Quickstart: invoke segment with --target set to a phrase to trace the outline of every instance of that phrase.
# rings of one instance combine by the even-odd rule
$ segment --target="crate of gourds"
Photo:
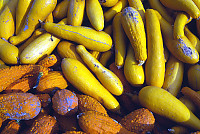
[[[200,133],[200,65],[199,61],[200,45],[200,0],[195,0],[0,0],[0,133],[19,134],[23,133],[30,134],[101,134],[143,134],[147,133],[158,134],[193,134]]]

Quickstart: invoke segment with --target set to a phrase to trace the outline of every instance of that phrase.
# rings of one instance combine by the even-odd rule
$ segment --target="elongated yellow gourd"
[[[34,64],[38,62],[39,60],[52,53],[52,52],[60,41],[60,38],[56,37],[49,33],[44,33],[30,43],[21,53],[19,57],[20,59],[20,63],[23,64]],[[67,19],[64,19],[59,22],[61,24],[65,24],[67,23]]]
[[[170,15],[164,6],[161,4],[160,0],[148,0],[149,3],[152,9],[153,8],[155,10],[156,10],[161,14],[163,18],[169,22],[171,24],[175,23],[174,22],[174,20]]]
[[[19,55],[19,51],[17,47],[2,39],[0,39],[0,58],[4,63],[13,65],[18,64],[18,60],[19,56],[17,55]]]
[[[200,15],[200,11],[196,5],[192,0],[160,0],[161,3],[165,6],[174,10],[183,11],[187,12],[192,18],[197,19]]]
[[[195,64],[195,65],[190,66],[187,73],[188,81],[191,88],[195,90],[200,90],[200,81],[199,83],[200,75],[200,65],[199,64]]]
[[[61,38],[72,41],[76,42],[76,43],[84,45],[87,49],[94,50],[101,52],[104,52],[110,50],[112,46],[112,40],[111,36],[103,31],[97,31],[91,28],[82,26],[74,26],[59,24],[47,22],[48,23],[44,23],[43,27],[46,31],[51,33]]]
[[[200,52],[200,42],[199,38],[186,27],[184,29],[184,33],[187,38],[188,38],[191,43],[195,48],[198,52],[199,54]]]
[[[20,29],[19,33],[15,36],[10,37],[9,42],[14,45],[20,44],[21,43],[31,36],[31,35],[34,31],[39,25],[39,20],[42,21],[44,21],[47,17],[54,9],[57,3],[57,0],[34,0],[34,1],[31,8],[28,13],[26,17],[25,21],[22,28]]]
[[[100,2],[102,6],[107,7],[112,7],[119,1],[117,0],[99,0],[99,2]]]
[[[191,21],[190,17],[191,18],[188,14],[181,12],[182,13],[178,13],[176,16],[176,17],[173,28],[173,35],[174,39],[179,39],[184,36],[185,36],[184,32],[184,28],[186,24],[190,22]]]
[[[144,71],[143,66],[139,66],[138,63],[138,61],[136,61],[134,53],[135,53],[131,45],[129,45],[128,51],[126,57],[124,67],[124,74],[126,78],[127,81],[133,86],[134,86],[138,87],[143,85],[144,83],[145,78],[145,74]]]
[[[34,0],[18,0],[18,2],[16,10],[16,25],[15,34],[18,34],[20,29],[21,29],[25,21],[27,15],[31,7]]]
[[[68,8],[70,0],[64,0],[62,1],[58,4],[57,5],[54,10],[53,12],[53,16],[57,19],[62,19],[66,17],[67,17]]]
[[[129,6],[134,8],[139,12],[141,17],[142,17],[144,24],[145,22],[145,10],[143,4],[141,0],[128,0]]]
[[[157,17],[154,11],[154,9],[147,9],[145,13],[146,21],[146,26],[148,45],[147,43],[148,49],[148,57],[145,66],[145,71],[146,81],[147,85],[162,87],[164,81],[165,69],[165,64],[164,53],[163,42],[160,25],[159,19]]]
[[[9,1],[10,0],[0,0],[0,14],[1,12]]]
[[[170,23],[169,23],[156,11],[155,11],[157,16],[158,16],[161,26],[161,28],[163,36],[164,42],[166,45],[168,49],[176,58],[185,63],[194,64],[198,62],[199,60],[199,55],[197,51],[193,45],[191,43],[186,36],[184,36],[179,39],[174,39],[173,36],[173,28]]]
[[[84,12],[85,6],[85,0],[70,0],[68,7],[67,17],[68,19],[68,24],[74,26],[80,26],[82,25]]]
[[[76,48],[76,49],[78,53],[86,64],[92,71],[96,75],[98,79],[106,89],[112,93],[112,94],[120,96],[123,92],[123,86],[120,80],[113,72],[106,68],[94,57],[89,53],[83,45],[78,45]]]
[[[89,51],[93,57],[94,57],[98,60],[99,60],[101,53],[98,51],[93,50]]]
[[[7,40],[12,36],[13,36],[13,35],[15,31],[15,19],[16,9],[15,11],[17,4],[18,0],[10,0],[5,6],[0,15],[0,38],[3,38]]]
[[[139,61],[138,65],[143,65],[145,62],[147,58],[146,38],[146,35],[143,21],[138,11],[132,7],[127,7],[122,10],[121,21],[123,28],[130,41],[133,48],[135,52],[135,57],[137,61]]]
[[[121,23],[121,12],[119,13],[117,13],[114,18],[112,23],[113,33],[113,37],[115,48],[114,46],[115,50],[115,65],[119,68],[123,67],[125,59],[126,53],[127,42],[128,42],[127,38]]]
[[[94,28],[95,29],[98,31],[99,31],[103,30],[104,26],[104,17],[103,10],[98,0],[86,0],[86,12],[90,22]]]
[[[108,109],[115,112],[119,112],[120,107],[119,103],[109,91],[102,86],[102,85],[94,76],[82,63],[75,59],[69,58],[64,58],[61,63],[61,65],[62,71],[67,80],[75,87],[80,91],[87,95],[88,95],[95,98],[96,99]]]
[[[166,90],[172,94],[172,95],[177,96],[177,95],[179,92],[180,91],[183,80],[184,68],[184,66],[182,62],[174,57],[173,55],[170,55],[169,59],[166,64],[166,69],[164,82],[162,88]]]
[[[105,12],[104,11],[104,16],[105,22],[108,22],[112,20],[117,13],[122,11],[128,4],[128,0],[119,0],[115,5]]]
[[[139,93],[139,100],[141,105],[147,108],[151,111],[155,113],[170,119],[176,122],[194,129],[196,130],[200,130],[200,121],[184,104],[179,100],[171,94],[165,90],[161,88],[153,86],[146,86],[141,89]]]
[[[111,50],[101,53],[99,60],[100,63],[104,66],[106,66],[108,62],[111,58],[113,55],[113,54],[112,50]]]

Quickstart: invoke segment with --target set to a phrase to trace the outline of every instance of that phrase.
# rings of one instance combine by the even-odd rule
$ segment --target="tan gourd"
[[[109,91],[102,86],[102,85],[94,76],[82,63],[75,59],[69,58],[64,58],[61,63],[61,65],[62,71],[67,80],[75,87],[80,91],[87,95],[88,95],[95,98],[96,99],[104,106],[108,109],[117,112],[119,112],[120,107],[119,103]]]
[[[200,90],[200,83],[198,82],[200,78],[200,65],[199,64],[195,64],[195,65],[190,66],[187,73],[188,81],[191,88],[195,90]]]
[[[133,86],[139,87],[143,85],[144,84],[145,76],[144,70],[143,66],[139,66],[138,63],[138,61],[136,61],[134,54],[135,53],[131,45],[129,45],[128,50],[125,61],[124,68],[124,74],[127,81]]]
[[[142,20],[141,16],[137,10],[132,7],[127,7],[122,10],[121,21],[123,28],[135,52],[135,57],[138,62],[139,65],[143,65],[147,59],[146,36],[143,20]]]
[[[113,94],[118,96],[122,94],[123,92],[123,86],[120,80],[113,72],[106,68],[93,56],[87,51],[83,45],[78,45],[76,48],[77,52],[81,57],[86,64],[92,71],[97,77],[98,79],[102,84],[105,88]]]
[[[154,113],[158,114],[176,122],[179,124],[184,125],[188,127],[192,128],[196,130],[200,130],[200,121],[184,104],[170,93],[163,89],[158,87],[152,86],[146,86],[141,89],[139,93],[139,100],[141,105],[147,108]]]
[[[164,53],[163,42],[160,25],[159,19],[157,17],[154,11],[156,10],[152,9],[147,9],[145,13],[146,21],[146,26],[148,46],[148,57],[145,66],[145,73],[146,81],[147,85],[157,86],[158,87],[162,87],[164,81],[165,69],[165,64]]]
[[[57,3],[57,0],[34,0],[32,7],[29,11],[27,15],[24,23],[22,28],[20,29],[19,33],[15,36],[13,36],[9,38],[9,42],[15,45],[22,43],[24,41],[31,36],[31,35],[34,31],[39,25],[39,20],[42,21],[44,21],[47,17],[54,9]]]
[[[81,26],[83,21],[84,12],[85,6],[85,0],[70,0],[69,2],[67,15],[68,21],[67,25],[68,24],[74,26]]]

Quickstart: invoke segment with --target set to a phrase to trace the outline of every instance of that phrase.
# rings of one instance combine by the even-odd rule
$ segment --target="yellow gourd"
[[[120,80],[113,72],[106,68],[93,56],[87,51],[83,45],[78,45],[76,48],[77,53],[79,54],[85,63],[92,71],[97,77],[98,79],[105,88],[113,94],[118,96],[122,94],[123,92],[123,86]]]
[[[44,33],[30,43],[21,53],[19,57],[20,59],[20,63],[23,64],[34,64],[36,63],[43,58],[52,53],[52,52],[60,41],[60,38],[56,37],[49,33]],[[59,24],[65,24],[67,23],[67,19],[64,19],[60,21]]]
[[[6,41],[2,39],[0,39],[0,58],[4,63],[13,65],[18,64],[19,54],[19,49],[15,46]]]
[[[123,28],[135,52],[135,57],[138,62],[139,65],[143,65],[145,62],[147,58],[146,38],[146,35],[143,21],[141,17],[141,16],[137,10],[132,7],[127,7],[122,10],[121,21]]]
[[[154,9],[147,9],[145,13],[146,21],[147,40],[149,42],[147,43],[148,49],[148,57],[145,66],[145,73],[146,81],[147,85],[162,87],[164,81],[165,69],[165,64],[164,53],[163,42],[160,25],[159,19],[157,17]]]
[[[99,2],[99,0],[86,0],[86,12],[89,20],[91,24],[94,28],[95,29],[98,31],[102,31],[104,27],[104,19],[103,10]]]
[[[27,15],[31,7],[34,0],[18,0],[18,3],[16,9],[16,25],[15,34],[18,34],[20,29],[21,29],[25,21]]]
[[[85,0],[70,0],[68,7],[67,18],[68,18],[68,22],[67,24],[74,26],[80,26],[82,25],[84,12],[85,6]]]
[[[106,64],[109,63],[109,61],[113,55],[113,52],[111,50],[101,53],[99,60],[100,63],[104,66],[108,65]]]
[[[120,0],[99,0],[100,4],[105,7],[112,7]]]
[[[110,50],[112,46],[112,40],[111,36],[103,31],[97,31],[94,29],[88,27],[82,26],[75,26],[59,24],[48,22],[46,23],[44,23],[43,28],[48,32],[53,34],[58,37],[68,40],[76,42],[76,43],[84,45],[87,49],[94,50],[101,52],[104,52]]]
[[[66,17],[67,17],[68,8],[70,0],[64,0],[62,1],[58,4],[56,6],[53,12],[52,12],[54,17],[57,19],[62,19]]]
[[[194,64],[198,62],[199,60],[199,55],[197,51],[193,45],[191,43],[186,36],[183,36],[179,39],[174,39],[173,36],[173,29],[172,25],[165,20],[159,13],[160,12],[155,11],[157,16],[159,19],[161,27],[161,29],[163,36],[164,42],[168,49],[176,58],[185,63]]]
[[[131,45],[129,45],[128,50],[125,61],[124,68],[124,74],[127,81],[133,86],[134,86],[138,87],[143,85],[144,84],[145,76],[144,70],[143,66],[139,66],[138,63],[138,61],[136,61],[134,54],[135,53]]]
[[[129,6],[134,8],[139,12],[141,17],[142,17],[143,22],[145,23],[145,10],[143,4],[141,0],[128,0]]]
[[[170,55],[169,59],[166,64],[165,78],[164,81],[162,88],[166,90],[172,94],[172,95],[177,96],[181,88],[182,82],[183,82],[184,66],[182,62],[177,59],[172,55]]]
[[[104,16],[105,22],[108,22],[112,20],[117,13],[122,11],[128,4],[128,0],[119,0],[115,5],[108,10],[104,12]]]
[[[22,28],[20,29],[19,33],[15,36],[13,36],[9,38],[9,42],[14,45],[20,44],[21,43],[31,36],[31,35],[34,31],[39,25],[39,20],[42,21],[44,21],[47,17],[54,9],[57,3],[57,0],[34,0],[32,7],[29,11],[27,15],[24,23]]]
[[[200,65],[199,64],[195,64],[195,65],[190,66],[187,73],[188,81],[191,88],[195,90],[200,90],[200,81],[199,83],[200,75]]]
[[[200,121],[184,104],[179,100],[171,94],[165,90],[161,88],[153,86],[146,86],[142,88],[139,93],[139,100],[141,105],[147,108],[151,111],[155,113],[165,117],[176,122],[194,129],[196,130],[200,130]]]
[[[15,11],[17,4],[18,0],[10,0],[5,6],[1,13],[0,14],[0,38],[3,38],[7,40],[12,36],[13,36],[13,35],[15,31],[15,19],[16,9]]]
[[[172,17],[163,5],[164,4],[161,4],[160,0],[148,0],[149,3],[152,9],[153,8],[155,10],[156,10],[161,14],[163,18],[169,22],[171,24],[175,23],[174,22],[174,19]]]
[[[191,43],[200,54],[200,42],[199,38],[186,27],[184,29],[184,33],[187,38],[188,38]]]
[[[125,59],[126,53],[127,41],[128,43],[127,38],[121,23],[121,12],[119,13],[117,13],[114,18],[112,23],[113,31],[113,37],[115,48],[114,46],[115,52],[115,65],[119,68],[123,67]]]
[[[104,106],[108,109],[115,112],[119,112],[120,107],[119,103],[109,91],[102,86],[102,85],[94,76],[82,63],[75,59],[69,58],[64,58],[61,63],[61,65],[62,71],[65,77],[72,85],[85,94],[95,98],[96,99]]]
[[[200,15],[200,11],[196,5],[192,0],[160,0],[161,3],[165,6],[174,10],[183,11],[187,12],[192,18],[197,19]]]
[[[10,0],[0,0],[0,14],[1,12],[9,1]]]
[[[176,16],[173,28],[173,35],[174,39],[179,39],[183,37],[184,36],[185,36],[184,32],[184,28],[186,24],[190,22],[192,20],[190,16],[188,14],[184,13],[180,12],[182,13],[178,13]]]

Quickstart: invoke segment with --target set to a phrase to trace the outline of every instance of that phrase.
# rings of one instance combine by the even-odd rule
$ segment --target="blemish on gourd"
[[[182,39],[178,39],[178,41],[181,43],[177,45],[181,45],[181,47],[180,47],[185,55],[187,56],[191,56],[192,55],[192,50],[189,46],[188,48],[187,46]],[[191,57],[191,58],[192,58],[193,57]]]

